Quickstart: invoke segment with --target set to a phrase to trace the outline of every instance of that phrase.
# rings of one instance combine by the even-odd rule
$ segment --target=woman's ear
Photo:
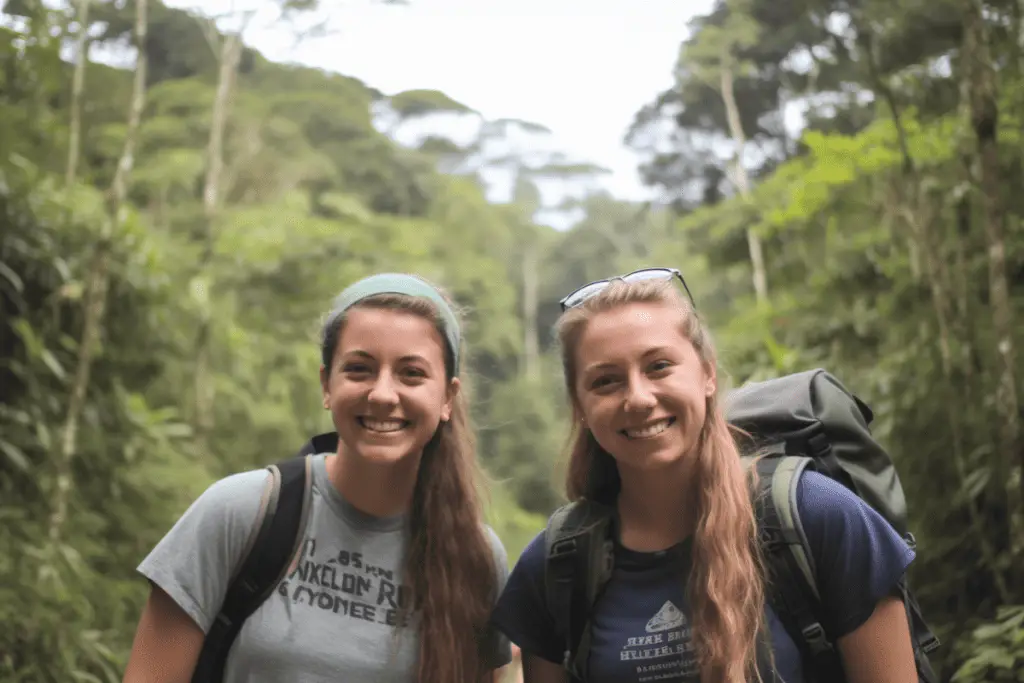
[[[329,375],[326,367],[322,365],[320,367],[320,379],[322,391],[323,406],[325,410],[329,408]]]
[[[709,398],[715,394],[717,390],[717,378],[714,366],[705,368],[706,381],[705,388],[705,395]]]
[[[461,383],[457,377],[451,380],[448,386],[445,404],[442,406],[441,415],[441,422],[448,422],[451,418],[454,403],[461,389]]]

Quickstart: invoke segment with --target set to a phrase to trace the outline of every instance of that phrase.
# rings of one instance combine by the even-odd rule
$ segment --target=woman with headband
[[[302,561],[245,623],[228,656],[223,683],[413,683],[480,683],[512,659],[509,642],[488,627],[488,617],[507,576],[505,549],[492,530],[484,525],[476,488],[478,471],[466,404],[460,391],[459,364],[464,355],[458,319],[445,295],[425,281],[407,274],[380,274],[357,282],[338,295],[323,326],[320,376],[324,408],[330,412],[337,434],[337,448],[312,457],[312,500],[304,537]],[[213,484],[198,498],[138,568],[152,585],[124,678],[125,682],[187,683],[253,528],[268,473],[265,469],[235,474]]]

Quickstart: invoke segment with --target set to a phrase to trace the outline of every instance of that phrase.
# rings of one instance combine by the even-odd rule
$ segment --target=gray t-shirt
[[[313,456],[312,504],[300,556],[278,588],[245,623],[229,654],[223,683],[409,683],[414,681],[418,639],[415,627],[395,629],[400,605],[409,591],[401,582],[406,535],[403,517],[375,518],[361,512],[345,501],[327,477],[324,454]],[[255,522],[268,471],[263,469],[232,475],[213,483],[191,506],[139,566],[138,571],[160,587],[207,633],[215,618]],[[491,629],[482,640],[484,660],[495,669],[511,661],[510,641]],[[506,551],[494,531],[486,528],[494,553],[499,595],[508,576]]]

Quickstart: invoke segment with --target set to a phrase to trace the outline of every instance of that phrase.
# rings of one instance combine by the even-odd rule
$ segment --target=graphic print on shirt
[[[378,567],[365,561],[361,553],[342,550],[329,556],[316,557],[317,543],[316,538],[306,538],[300,558],[292,571],[278,584],[277,593],[294,604],[333,613],[343,618],[357,619],[389,626],[406,626],[410,622],[407,615],[400,625],[401,613],[408,601],[409,589],[396,581],[397,571],[393,568]]]
[[[670,601],[666,602],[646,624],[646,635],[629,636],[620,652],[620,660],[636,663],[636,682],[643,683],[668,680],[679,681],[699,676],[699,669],[691,640],[691,631],[686,615]]]

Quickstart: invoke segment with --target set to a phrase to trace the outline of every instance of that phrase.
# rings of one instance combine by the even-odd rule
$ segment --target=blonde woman
[[[650,269],[587,285],[565,298],[558,329],[574,427],[567,486],[570,501],[594,501],[612,508],[613,569],[589,616],[589,657],[579,666],[565,667],[566,634],[557,628],[545,581],[545,535],[540,533],[526,548],[513,571],[491,619],[522,649],[525,683],[601,682],[740,683],[759,680],[804,683],[814,680],[794,643],[767,602],[749,480],[718,404],[717,358],[708,331],[697,315],[678,270]],[[800,476],[797,502],[817,567],[829,637],[836,641],[848,683],[916,683],[918,679],[908,623],[901,599],[891,596],[914,555],[890,525],[853,493],[823,475],[809,471]]]

